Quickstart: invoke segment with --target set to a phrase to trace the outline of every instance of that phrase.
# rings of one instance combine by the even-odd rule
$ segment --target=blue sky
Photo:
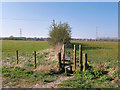
[[[4,2],[2,6],[2,36],[11,36],[11,35],[19,37],[20,35],[20,27],[22,30],[22,36],[31,37],[48,37],[49,28],[51,24],[53,19],[55,19],[55,20],[58,24],[60,20],[62,22],[67,22],[72,28],[72,37],[75,38],[96,38],[96,25],[98,28],[98,37],[117,37],[118,35],[118,3],[116,2],[74,2],[76,3],[70,2],[55,2],[57,3],[51,2],[17,2],[19,3],[11,2]]]

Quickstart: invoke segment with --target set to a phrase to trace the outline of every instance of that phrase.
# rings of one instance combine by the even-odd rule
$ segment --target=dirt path
[[[70,76],[66,76],[58,75],[58,76],[57,80],[56,80],[52,82],[51,82],[41,85],[38,83],[31,88],[55,88],[59,87],[55,84],[60,84],[61,82],[70,78],[73,78],[74,76],[72,73]],[[51,60],[57,60],[57,53],[52,49],[46,49],[46,50],[38,52],[38,53],[42,54],[40,53],[50,52],[49,55],[47,55],[45,59],[50,61]],[[47,65],[47,67],[48,67],[48,66]]]
[[[58,76],[57,80],[56,80],[52,82],[41,85],[37,83],[37,84],[32,87],[33,88],[55,88],[59,87],[55,84],[60,84],[61,82],[70,78],[73,78],[74,76],[72,73],[70,76],[66,76],[58,75]],[[49,49],[45,50],[41,52],[38,53],[50,52],[49,55],[46,56],[46,59],[49,60],[57,60],[57,53],[52,49]],[[50,56],[51,55],[53,56]]]
[[[71,76],[60,76],[62,75],[58,76],[58,79],[52,82],[44,84],[45,85],[41,85],[37,84],[31,88],[57,88],[59,87],[55,84],[60,84],[61,82],[70,78],[73,78],[74,77],[72,73]]]

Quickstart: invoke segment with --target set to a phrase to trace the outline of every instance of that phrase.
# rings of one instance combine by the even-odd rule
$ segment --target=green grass
[[[14,51],[19,50],[21,52],[30,52],[43,50],[50,47],[49,46],[49,45],[47,41],[26,41],[12,40],[2,40],[2,51],[3,53],[8,52],[6,53],[11,52],[16,52]]]
[[[23,68],[16,66],[3,66],[2,71],[2,77],[6,79],[3,81],[3,86],[15,86],[20,84],[23,83],[26,85],[28,84],[29,85],[34,85],[36,83],[44,83],[53,81],[57,79],[57,76],[50,74],[50,72],[49,71],[43,72],[45,73],[34,72],[30,70],[27,70]]]
[[[71,78],[67,80],[63,81],[62,82],[61,84],[57,84],[59,87],[64,88],[114,88],[118,87],[118,83],[114,84],[116,83],[111,83],[111,82],[113,79],[107,76],[104,76],[104,73],[101,74],[100,72],[102,72],[96,69],[95,71],[93,70],[94,71],[86,70],[86,71],[82,73],[83,72],[79,73],[75,73],[74,75],[76,76],[73,78]],[[98,73],[98,74],[97,73],[96,75],[96,70],[97,72]],[[98,75],[99,73],[99,77],[98,76]]]
[[[118,67],[118,43],[116,42],[110,42],[96,41],[98,42],[94,41],[86,41],[88,42],[84,41],[76,41],[72,42],[73,46],[75,44],[77,45],[76,50],[77,48],[77,57],[79,52],[78,50],[78,46],[80,43],[83,47],[83,53],[87,53],[88,58],[88,62],[89,60],[91,64],[95,67],[97,67],[99,63],[105,64],[106,63],[110,63],[111,65],[111,67],[118,68],[117,65]]]
[[[18,57],[19,61],[19,64],[23,64],[26,65],[27,68],[31,69],[35,66],[33,65],[34,63],[34,51],[37,51],[35,52],[39,51],[44,50],[48,48],[49,48],[50,45],[49,44],[47,41],[27,41],[11,40],[2,40],[2,59],[3,63],[6,62],[10,62],[8,63],[15,64],[16,62],[16,50],[18,50],[18,54],[19,58]],[[40,62],[41,57],[45,57],[46,54],[43,54],[42,55],[37,55],[37,64],[41,63]],[[43,55],[44,55],[45,56],[41,56]]]
[[[3,40],[2,43],[2,58],[3,64],[9,62],[10,64],[10,66],[5,64],[2,69],[2,77],[4,78],[3,83],[3,87],[6,86],[18,87],[22,87],[24,84],[27,87],[34,85],[36,84],[34,83],[39,83],[39,84],[43,83],[47,83],[53,81],[57,79],[57,76],[50,74],[50,72],[49,71],[45,71],[40,73],[36,71],[35,72],[31,71],[34,70],[34,51],[38,52],[39,51],[44,50],[50,47],[49,43],[46,41],[27,41],[11,40]],[[56,64],[56,61],[47,61],[48,63],[46,63],[46,61],[45,56],[49,54],[49,52],[45,52],[41,54],[39,53],[37,53],[36,58],[37,67],[39,67],[41,65],[45,65],[52,64],[50,65]],[[19,59],[19,63],[17,67],[16,64],[16,50],[18,50]],[[18,66],[21,65],[22,65],[22,68]]]
[[[10,59],[14,61],[15,58],[16,60],[16,50],[18,50],[19,56],[23,56],[28,55],[30,56],[35,54],[32,53],[35,51],[39,51],[44,50],[48,48],[49,48],[50,45],[49,45],[47,41],[26,41],[12,40],[2,40],[2,59],[5,60],[6,60],[7,56],[8,58],[13,57]]]
[[[113,42],[95,41],[72,41],[71,49],[67,49],[66,47],[66,56],[67,54],[69,58],[73,58],[72,54],[71,53],[74,47],[74,44],[76,44],[77,61],[78,59],[79,50],[78,45],[81,44],[83,48],[83,53],[87,53],[89,63],[92,65],[92,69],[96,68],[106,71],[101,73],[101,71],[97,70],[86,72],[86,78],[84,77],[83,79],[82,75],[76,74],[75,78],[68,79],[67,81],[62,81],[64,82],[60,84],[64,87],[79,88],[114,88],[118,85],[113,82],[112,84],[111,82],[112,78],[111,80],[108,76],[106,76],[105,72],[109,72],[112,69],[118,69],[118,44],[117,42]],[[11,63],[16,62],[16,58],[15,51],[18,50],[19,50],[19,55],[22,57],[19,57],[20,63],[21,64],[27,60],[27,61],[25,64],[28,69],[28,66],[30,70],[28,71],[31,71],[34,66],[33,67],[34,61],[34,56],[33,51],[38,51],[43,50],[49,48],[49,45],[47,41],[27,41],[3,40],[2,43],[2,56],[3,54],[2,60]],[[10,83],[14,86],[19,85],[19,81],[17,83],[17,79],[15,82],[12,78],[9,74],[10,72],[11,74],[14,72],[14,73],[18,79],[17,74],[13,71],[12,73],[10,71],[7,75],[6,73],[4,77],[7,78],[2,82],[4,82],[3,85],[9,85],[10,79],[12,83]],[[47,54],[48,53],[44,53],[41,55],[37,55],[37,66],[41,65],[39,64],[48,65],[48,63],[45,62],[45,59],[44,59]],[[51,76],[44,76],[44,79],[43,77],[42,82],[50,82]],[[119,75],[116,72],[112,74],[115,78]],[[49,64],[55,64],[58,63],[55,61],[51,61],[53,62],[49,62]],[[30,84],[33,80],[32,81],[33,76],[30,80],[29,78]],[[6,77],[5,76],[8,75],[9,78]],[[13,70],[12,69],[9,69],[9,71]],[[32,73],[37,73],[38,72],[34,72]],[[21,78],[20,80],[24,80],[20,77]],[[34,75],[32,74],[30,75],[32,76]],[[53,79],[55,78],[57,77],[53,77]],[[25,71],[21,72],[24,73],[24,72]],[[39,75],[40,77],[42,76],[40,75]],[[39,79],[38,80],[39,82]],[[102,79],[104,80],[101,80]]]
[[[61,88],[68,88],[66,87],[73,88],[90,88],[91,87],[90,83],[89,85],[87,81],[86,83],[86,80],[82,78],[82,75],[80,73],[79,76],[76,76],[73,78],[63,81],[62,84],[57,84],[63,87]]]
[[[109,69],[118,69],[118,43],[116,42],[112,42],[96,41],[98,42],[94,41],[74,41],[70,42],[72,43],[72,49],[74,49],[74,43],[76,46],[76,51],[77,55],[76,55],[78,58],[79,54],[79,47],[77,46],[82,45],[83,53],[87,53],[89,63],[92,65],[92,69],[96,68],[100,69],[100,70],[96,70],[96,69],[92,71],[93,70],[88,71],[90,70],[84,72],[83,75],[83,77],[81,77],[81,75],[77,73],[74,75],[76,75],[75,78],[69,79],[65,81],[63,81],[60,85],[65,88],[65,87],[74,88],[113,88],[118,87],[118,83],[115,83],[114,80],[112,84],[111,81],[113,80],[115,79],[113,79],[108,76],[103,76],[108,74],[107,73],[111,70]],[[114,74],[113,72],[113,76],[116,77],[119,75],[115,72]],[[70,52],[73,51],[68,48],[66,48],[67,52]],[[70,57],[70,53],[66,53],[66,56],[67,54],[69,58]],[[101,70],[105,70],[103,71],[101,71]]]

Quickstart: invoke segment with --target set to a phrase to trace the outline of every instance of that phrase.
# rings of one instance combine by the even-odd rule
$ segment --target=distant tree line
[[[116,38],[105,38],[93,39],[82,39],[72,38],[71,41],[118,41],[118,39]]]
[[[118,41],[118,39],[116,38],[104,37],[102,38],[98,38],[97,41]]]
[[[25,37],[15,37],[12,36],[8,37],[0,37],[0,40],[29,40],[42,41],[49,41],[50,38],[41,38],[43,37],[39,38],[35,37],[34,38],[30,37],[29,38]],[[71,38],[71,41],[118,41],[118,39],[116,38],[102,37],[104,38],[97,38],[97,40],[95,39],[83,39],[75,38]]]
[[[41,41],[48,41],[50,39],[48,38],[35,38],[37,37],[33,38],[21,37],[11,37],[13,38],[9,37],[3,37],[1,38],[0,39],[1,40],[28,40]],[[71,41],[118,41],[118,39],[112,38],[114,39],[110,38],[100,38],[96,40],[97,39],[83,39],[71,38]]]
[[[42,41],[48,41],[49,38],[35,38],[37,37],[33,38],[21,37],[15,37],[11,36],[9,37],[4,37],[0,38],[0,40],[29,40]]]

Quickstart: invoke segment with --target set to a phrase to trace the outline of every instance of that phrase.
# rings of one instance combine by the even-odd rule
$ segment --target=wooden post
[[[16,51],[17,63],[18,65],[18,50],[16,50]]]
[[[71,51],[70,54],[71,52],[71,57],[70,62],[74,61],[73,60],[73,49],[71,47]]]
[[[62,68],[61,65],[61,52],[59,52],[58,55],[58,66],[60,72]]]
[[[34,59],[35,57],[34,62],[34,66],[36,69],[36,51],[34,51]]]
[[[70,66],[70,72],[72,72],[72,66]]]
[[[87,68],[87,54],[85,54],[87,53],[83,54],[83,70],[84,72]]]
[[[67,73],[67,66],[65,69],[65,73]]]
[[[76,71],[76,46],[74,44],[74,71]]]
[[[65,45],[63,43],[63,68],[65,68]]]
[[[81,72],[82,70],[82,66],[83,68],[82,63],[82,45],[79,45],[79,66]]]

